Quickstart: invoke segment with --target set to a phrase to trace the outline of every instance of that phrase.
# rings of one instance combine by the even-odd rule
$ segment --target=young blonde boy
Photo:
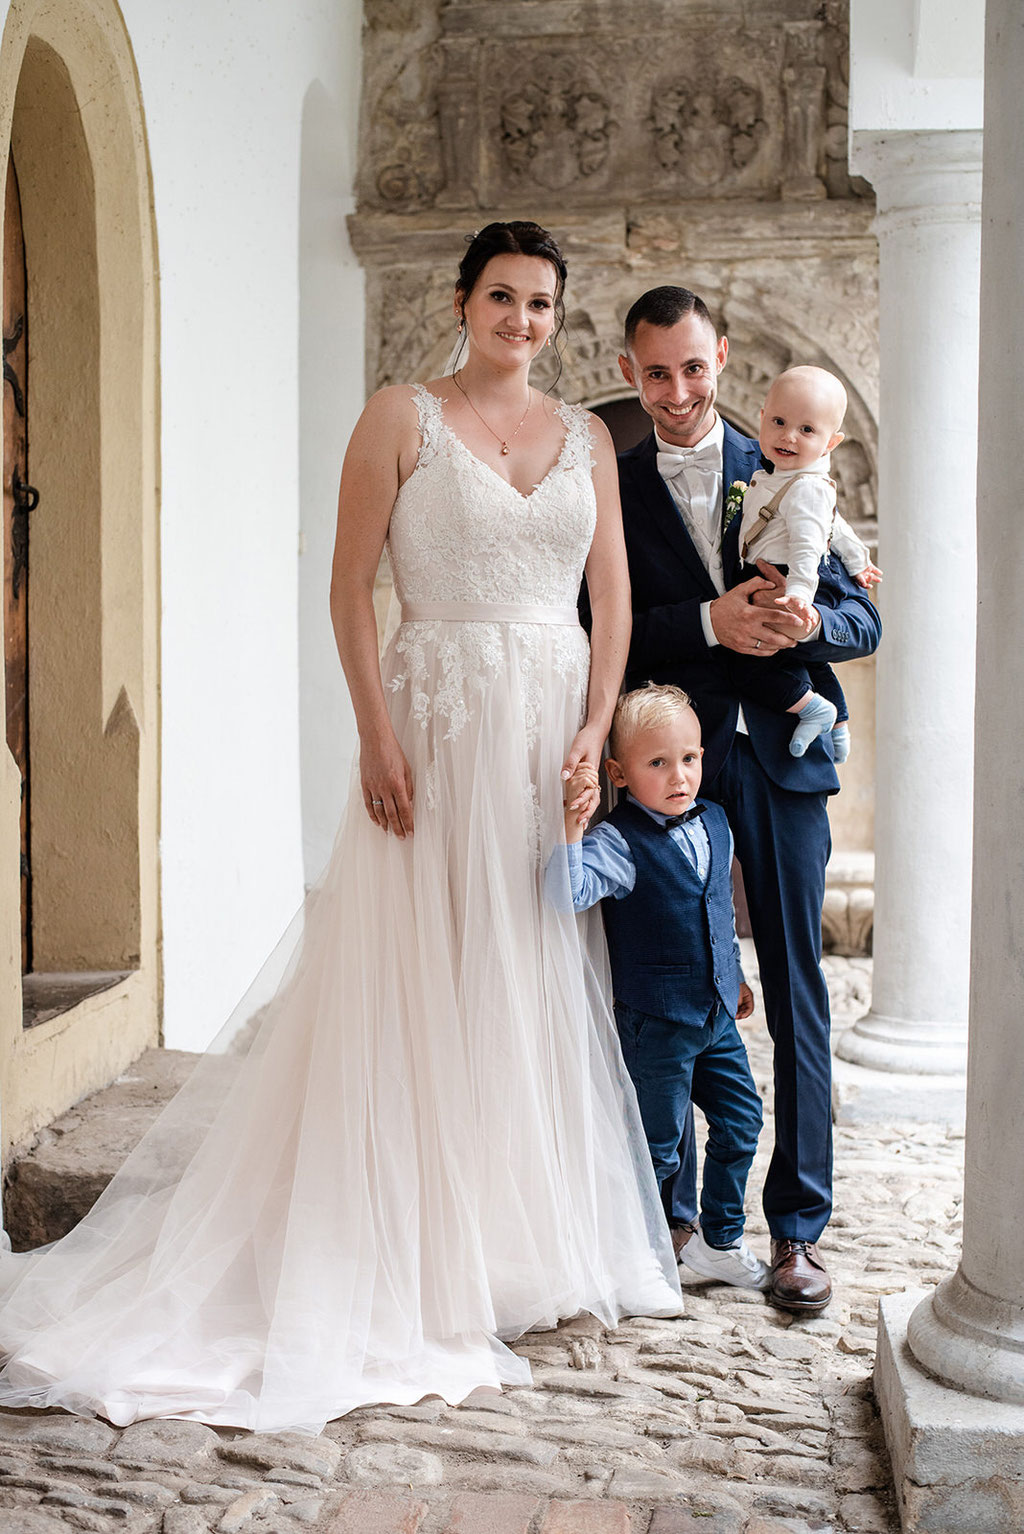
[[[839,380],[819,366],[797,366],[782,373],[772,383],[761,412],[759,441],[762,457],[773,465],[773,472],[756,470],[744,495],[739,547],[744,566],[741,579],[758,574],[754,561],[764,559],[783,569],[786,576],[785,595],[778,598],[778,606],[811,621],[820,560],[831,547],[857,583],[867,589],[883,577],[871,560],[867,548],[836,510],[836,487],[830,476],[830,452],[844,440],[841,428],[847,405],[846,391]],[[769,658],[733,657],[729,669],[737,689],[752,701],[798,716],[789,752],[800,757],[817,736],[831,730],[835,760],[846,760],[850,744],[845,697],[832,669],[822,664],[804,668],[786,654]]]
[[[672,1181],[680,1169],[680,1153],[691,1100],[703,1111],[709,1127],[698,1230],[673,1231],[679,1262],[698,1274],[741,1287],[765,1288],[769,1270],[743,1243],[745,1186],[762,1122],[761,1106],[735,1020],[751,1014],[754,999],[743,978],[733,916],[731,877],[732,837],[722,808],[695,800],[701,781],[701,728],[686,693],[679,687],[647,685],[618,699],[605,769],[621,794],[616,810],[592,832],[583,832],[598,797],[597,771],[584,764],[566,785],[565,833],[572,902],[581,911],[601,901],[612,969],[615,1015],[625,1062],[636,1089],[643,1124],[670,1226]]]

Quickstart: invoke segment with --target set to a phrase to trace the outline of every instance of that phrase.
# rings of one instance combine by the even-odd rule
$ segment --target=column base
[[[963,1130],[965,1122],[966,1092],[966,1076],[925,1075],[867,1068],[837,1057],[833,1061],[832,1104],[833,1121],[839,1125],[890,1123],[895,1120],[944,1124],[955,1130]]]
[[[891,1018],[870,1010],[840,1036],[834,1051],[839,1059],[880,1072],[934,1076],[963,1077],[966,1070],[967,1028],[936,1022]]]
[[[895,1482],[903,1534],[1006,1534],[1010,1529],[1024,1528],[1024,1406],[1004,1404],[969,1395],[938,1382],[917,1365],[906,1340],[909,1316],[929,1291],[917,1290],[881,1299],[874,1383]]]

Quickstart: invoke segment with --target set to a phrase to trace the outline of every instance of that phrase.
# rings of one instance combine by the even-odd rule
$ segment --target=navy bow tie
[[[678,815],[665,817],[664,830],[670,830],[675,827],[686,823],[700,816],[705,811],[705,804],[696,802],[686,810]]]

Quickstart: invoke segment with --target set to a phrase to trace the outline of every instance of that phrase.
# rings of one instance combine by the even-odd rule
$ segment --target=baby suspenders
[[[811,471],[801,471],[790,478],[758,513],[758,522],[744,542],[740,552],[741,559],[746,563],[748,551],[757,539],[761,537],[770,523],[775,517],[786,494],[798,480],[807,477],[821,477]],[[835,489],[835,483],[830,477],[828,481]],[[836,513],[834,508],[832,522],[833,528]],[[831,542],[831,531],[830,529],[829,546]]]

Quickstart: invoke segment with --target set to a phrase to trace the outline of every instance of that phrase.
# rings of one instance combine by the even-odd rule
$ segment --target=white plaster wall
[[[849,129],[852,135],[858,131],[976,129],[983,125],[984,0],[851,0],[850,85]]]
[[[364,284],[362,270],[348,244],[344,217],[354,209],[360,74],[359,25],[362,5],[346,0],[349,37],[334,90],[319,81],[306,96],[303,120],[303,173],[300,191],[300,311],[299,315],[300,539],[299,588],[300,693],[303,848],[306,883],[312,883],[329,857],[347,790],[356,739],[355,723],[331,628],[328,601],[340,468],[347,440],[364,403]]]
[[[165,1043],[176,1048],[203,1048],[223,1022],[299,904],[303,893],[299,717],[300,483],[318,539],[355,389],[343,361],[361,378],[361,291],[347,247],[344,222],[354,151],[360,8],[355,0],[122,0],[138,66],[150,145],[161,274],[162,536],[162,895]]]

